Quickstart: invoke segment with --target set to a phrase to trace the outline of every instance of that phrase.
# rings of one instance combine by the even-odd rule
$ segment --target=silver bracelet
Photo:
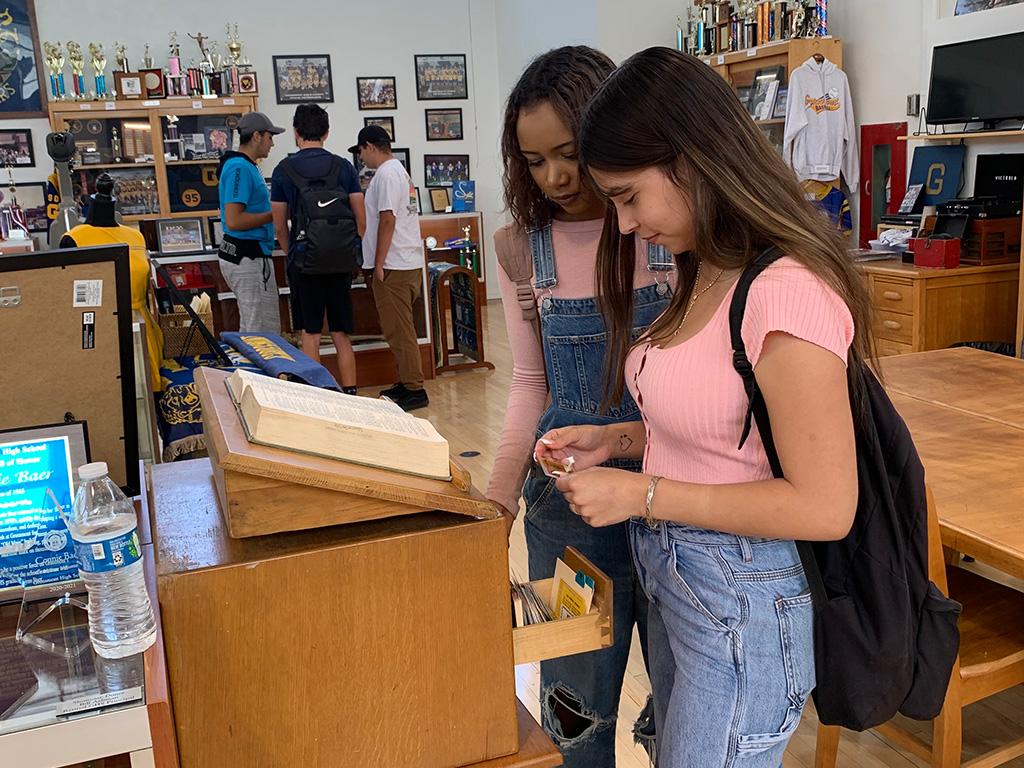
[[[658,526],[658,522],[653,518],[652,509],[652,505],[656,487],[662,478],[659,476],[653,476],[650,481],[647,489],[644,512],[644,520],[648,526],[655,530]]]

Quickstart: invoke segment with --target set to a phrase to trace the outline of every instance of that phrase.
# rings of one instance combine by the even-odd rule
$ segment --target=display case
[[[114,178],[122,214],[128,223],[152,216],[209,216],[218,214],[217,170],[221,155],[238,141],[233,128],[242,114],[256,109],[256,97],[236,96],[232,98],[127,101],[55,102],[49,105],[50,124],[54,131],[67,131],[75,137],[76,154],[72,167],[72,183],[76,197],[83,202],[95,191],[95,179],[104,171]]]
[[[758,126],[778,150],[782,151],[785,121],[785,109],[790,74],[812,56],[822,55],[841,69],[843,64],[842,42],[833,36],[790,39],[751,47],[744,50],[701,57],[703,61],[721,75],[731,86]]]

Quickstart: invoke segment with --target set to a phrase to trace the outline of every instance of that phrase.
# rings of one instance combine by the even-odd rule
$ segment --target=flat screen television
[[[933,49],[931,74],[927,107],[927,122],[933,124],[984,122],[988,128],[1001,120],[1024,119],[1024,80],[1021,76],[1020,62],[1024,61],[1024,32],[1010,34],[939,46]]]

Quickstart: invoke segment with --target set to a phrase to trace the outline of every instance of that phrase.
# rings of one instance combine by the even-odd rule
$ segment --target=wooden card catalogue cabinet
[[[152,469],[153,524],[162,624],[168,650],[168,670],[182,768],[335,768],[340,765],[367,768],[453,768],[505,758],[520,749],[513,665],[609,647],[612,641],[612,582],[571,547],[563,555],[568,566],[591,575],[595,584],[594,604],[588,615],[512,629],[507,532],[500,516],[475,514],[494,507],[472,488],[467,474],[457,485],[374,470],[298,453],[246,454],[224,403],[223,372],[199,368],[196,379],[208,428],[211,458],[159,465]],[[536,586],[546,595],[549,581]]]
[[[267,536],[232,539],[220,512],[212,467],[207,459],[157,465],[152,469],[154,533],[161,612],[182,768],[335,768],[339,766],[453,768],[513,754],[518,746],[506,532],[501,519],[482,520],[445,512],[427,512]]]

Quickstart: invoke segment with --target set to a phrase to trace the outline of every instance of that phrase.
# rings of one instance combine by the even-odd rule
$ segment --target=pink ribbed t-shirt
[[[515,285],[500,266],[497,271],[513,364],[512,379],[499,446],[485,495],[514,513],[518,509],[520,493],[530,462],[540,419],[547,405],[548,393],[542,347],[531,323],[523,319],[517,300]],[[603,219],[576,222],[552,221],[552,242],[555,255],[558,284],[551,289],[551,297],[562,299],[594,298],[597,293],[596,256],[603,225]],[[638,240],[634,287],[640,288],[652,285],[656,277],[647,268],[646,245]],[[494,237],[496,252],[513,247],[512,235],[517,225],[511,224],[500,228]],[[537,303],[549,292],[534,290]],[[670,281],[674,287],[676,274],[672,271]]]
[[[690,339],[665,349],[641,344],[630,352],[626,362],[626,382],[632,395],[639,401],[649,433],[643,471],[674,480],[704,484],[728,484],[770,479],[772,475],[758,431],[754,427],[742,449],[738,448],[748,401],[740,377],[733,368],[729,328],[729,306],[736,286],[732,287],[707,324]],[[829,350],[845,362],[855,333],[852,315],[841,297],[808,269],[787,256],[769,267],[752,283],[741,331],[750,363],[756,367],[766,335],[781,331]],[[643,371],[636,375],[646,351]]]

